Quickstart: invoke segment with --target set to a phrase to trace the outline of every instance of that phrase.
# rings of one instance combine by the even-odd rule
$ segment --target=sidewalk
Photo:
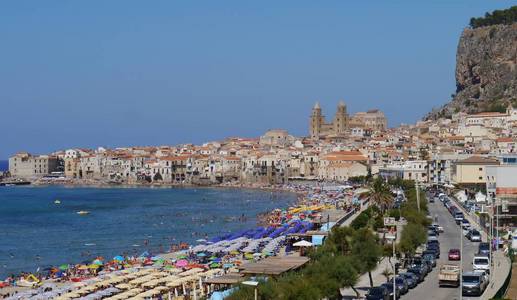
[[[493,298],[499,290],[503,285],[510,271],[511,267],[511,262],[509,258],[500,250],[493,253],[493,271],[491,277],[490,283],[486,290],[484,295],[489,299]]]
[[[484,295],[489,299],[493,298],[498,291],[503,285],[508,275],[511,270],[511,262],[509,258],[504,254],[502,250],[499,250],[492,253],[493,257],[492,256],[493,264],[493,269],[490,280],[490,283],[486,290]],[[448,197],[453,200],[458,208],[463,212],[465,217],[480,231],[484,240],[490,240],[486,230],[480,226],[477,216],[473,216],[463,208],[463,207],[454,196]]]
[[[360,298],[357,298],[356,293],[350,288],[342,288],[340,289],[343,299],[360,299],[364,298],[367,292],[370,287],[370,283],[368,273],[364,273],[366,274],[361,275],[358,282],[355,286],[356,290],[360,293]],[[372,277],[374,286],[378,286],[381,284],[386,282],[386,277],[382,274],[385,269],[392,271],[392,267],[387,258],[383,258],[379,263],[374,271],[372,271]]]

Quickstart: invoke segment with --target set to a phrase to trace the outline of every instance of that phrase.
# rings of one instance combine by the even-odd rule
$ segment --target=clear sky
[[[461,32],[472,16],[481,16],[487,11],[514,6],[517,1],[300,1],[128,1],[0,1],[0,120],[2,127],[0,142],[0,159],[22,150],[38,153],[73,147],[83,147],[196,143],[232,136],[258,136],[269,128],[284,128],[296,135],[307,135],[309,114],[315,101],[319,100],[327,117],[333,116],[338,100],[343,99],[352,113],[373,108],[381,108],[388,117],[390,126],[417,121],[429,110],[448,101],[455,90],[454,70],[456,45]]]

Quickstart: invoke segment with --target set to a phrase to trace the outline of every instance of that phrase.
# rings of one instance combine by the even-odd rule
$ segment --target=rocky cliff
[[[433,110],[425,119],[434,119],[440,117],[447,117],[459,111],[470,113],[485,111],[503,111],[510,102],[517,107],[517,23],[506,25],[495,25],[476,28],[467,28],[463,31],[458,45],[456,59],[456,91],[451,102],[438,109]]]

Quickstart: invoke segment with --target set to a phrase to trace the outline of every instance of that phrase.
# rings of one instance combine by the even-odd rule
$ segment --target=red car
[[[459,249],[450,249],[448,255],[448,259],[451,260],[460,260],[461,256],[460,251]]]

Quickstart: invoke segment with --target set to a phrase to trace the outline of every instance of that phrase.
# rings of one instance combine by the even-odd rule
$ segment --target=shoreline
[[[120,185],[104,184],[100,185],[92,184],[75,184],[71,185],[57,184],[30,184],[32,185],[21,186],[19,187],[45,188],[54,186],[73,189],[76,188],[100,188],[113,189],[152,188],[175,189],[196,189],[198,188],[220,190],[218,189],[231,190],[249,191],[270,192],[268,191],[289,194],[296,198],[292,200],[286,200],[286,205],[281,205],[275,209],[288,209],[293,206],[299,205],[303,201],[303,197],[306,193],[298,191],[295,191],[284,186],[280,187],[235,186],[219,185],[207,186],[185,185]],[[273,210],[265,210],[254,215],[255,222],[255,226],[262,226],[267,225],[267,217],[272,214]],[[151,248],[141,250],[146,251],[150,251],[155,253],[159,256],[165,255],[169,257],[176,256],[186,250],[172,250],[172,248],[167,248],[171,250],[162,251]],[[19,272],[14,274],[14,275],[18,276],[27,272],[21,269]],[[221,230],[214,234],[213,237],[226,233]],[[190,246],[194,246],[196,242],[192,242]],[[5,278],[0,278],[1,283]],[[190,231],[194,233],[194,229]],[[5,290],[6,289],[0,289],[0,291]]]

